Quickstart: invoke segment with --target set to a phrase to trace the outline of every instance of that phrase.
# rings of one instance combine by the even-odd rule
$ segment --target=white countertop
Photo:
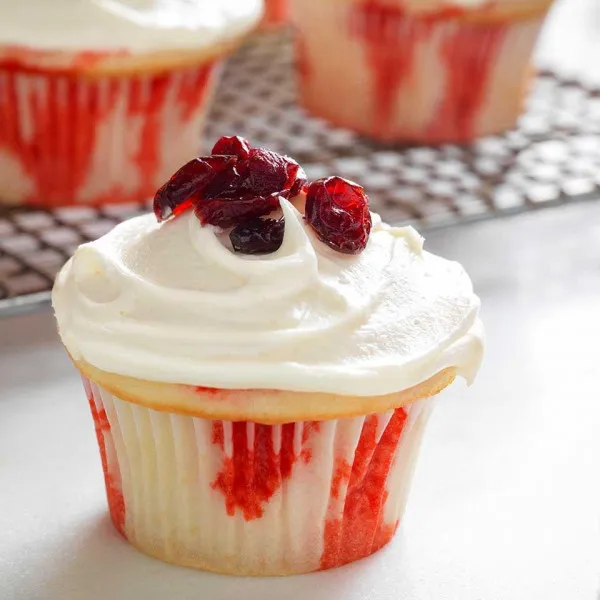
[[[427,432],[408,508],[398,535],[389,546],[370,558],[331,572],[281,579],[246,579],[220,576],[169,566],[138,553],[114,532],[106,514],[101,469],[89,410],[77,376],[57,340],[52,316],[48,313],[0,321],[0,599],[5,600],[178,600],[197,599],[426,600],[595,600],[600,590],[600,393],[598,389],[600,322],[600,202],[591,203],[430,233],[425,247],[465,263],[483,300],[483,316],[488,332],[488,351],[480,377],[471,389],[456,384],[439,404]]]

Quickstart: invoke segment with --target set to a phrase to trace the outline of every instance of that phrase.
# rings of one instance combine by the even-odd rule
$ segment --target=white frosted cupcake
[[[49,206],[139,201],[151,198],[157,187],[181,164],[198,153],[201,130],[223,56],[230,52],[261,19],[263,0],[221,0],[217,2],[191,2],[184,0],[0,0],[0,202]]]
[[[479,136],[501,132],[514,126],[520,113],[530,73],[530,58],[541,27],[552,0],[291,0],[293,21],[296,29],[300,99],[307,109],[332,122],[379,140],[430,143],[470,141]]]
[[[63,344],[81,373],[96,426],[112,519],[121,534],[140,550],[169,562],[225,573],[264,575],[303,573],[338,566],[371,554],[391,539],[402,516],[423,431],[437,394],[459,375],[471,381],[479,367],[483,345],[478,299],[462,266],[423,251],[423,240],[411,227],[393,228],[371,214],[361,187],[334,176],[306,186],[302,171],[293,160],[250,147],[239,137],[218,141],[214,154],[186,164],[156,195],[155,213],[127,221],[96,242],[83,245],[59,274],[53,292],[53,303]]]

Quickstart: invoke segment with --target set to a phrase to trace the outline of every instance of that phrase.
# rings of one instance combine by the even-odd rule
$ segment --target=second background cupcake
[[[337,125],[343,126],[379,140],[430,143],[469,141],[479,136],[503,131],[514,126],[520,112],[530,69],[529,62],[533,48],[551,0],[442,1],[438,0],[292,0],[292,16],[296,29],[301,101],[307,109]]]

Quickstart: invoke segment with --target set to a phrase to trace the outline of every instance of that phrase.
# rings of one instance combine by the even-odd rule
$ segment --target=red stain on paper
[[[265,11],[262,22],[263,25],[270,26],[282,24],[288,20],[289,16],[289,11],[288,0],[266,0],[265,7]]]
[[[334,505],[347,484],[343,514],[341,518],[331,518],[326,521],[324,535],[324,548],[321,558],[321,568],[326,569],[342,565],[367,556],[379,549],[391,539],[397,527],[397,523],[390,524],[383,521],[385,502],[387,498],[386,483],[406,421],[407,413],[403,408],[397,408],[378,442],[377,437],[378,415],[366,417],[355,453],[353,464],[349,465],[344,459],[338,460],[335,473],[332,481],[330,510]]]
[[[420,137],[421,141],[456,140],[473,138],[475,120],[484,102],[490,76],[506,32],[506,25],[472,23],[459,18],[464,15],[465,9],[454,7],[443,7],[436,11],[420,15],[412,14],[402,7],[382,3],[378,0],[370,0],[350,8],[349,30],[351,35],[363,44],[366,60],[372,74],[374,103],[373,128],[376,135],[393,134],[395,105],[401,90],[410,84],[410,77],[429,75],[414,72],[417,61],[416,53],[420,45],[430,39],[434,30],[442,36],[440,56],[446,68],[443,98],[432,121]],[[484,4],[478,11],[487,11],[492,4]]]
[[[507,25],[462,24],[459,30],[446,35],[441,44],[441,56],[446,67],[446,92],[428,128],[428,135],[435,139],[469,140],[475,136],[475,122],[485,101],[485,97],[488,90],[489,79],[506,36]]]
[[[414,26],[414,21],[406,16],[405,10],[401,7],[371,1],[363,3],[357,3],[351,7],[349,28],[352,36],[360,40],[364,47],[366,58],[373,77],[374,117],[375,132],[382,134],[388,128],[393,117],[393,109],[400,89],[408,82],[412,72],[417,45],[424,33],[423,29]]]
[[[124,499],[120,484],[121,478],[118,469],[118,464],[115,463],[109,466],[107,454],[107,444],[112,444],[112,435],[109,421],[104,408],[98,409],[95,402],[89,381],[84,379],[84,385],[93,417],[97,439],[101,457],[102,467],[104,475],[109,510],[112,521],[115,527],[120,534],[125,538],[125,525],[126,511]]]
[[[205,102],[214,68],[213,64],[191,71],[171,73],[145,77],[87,79],[66,73],[38,73],[28,68],[13,68],[5,62],[0,68],[0,151],[18,162],[32,189],[28,196],[20,199],[23,203],[53,206],[84,201],[89,204],[140,201],[153,195],[158,184],[157,180],[166,159],[163,138],[165,132],[175,124],[166,121],[174,117],[181,128],[193,118],[198,108]],[[103,127],[109,127],[123,135],[139,122],[141,126],[128,167],[136,172],[137,184],[124,188],[117,181],[109,191],[84,190],[94,165],[100,168],[114,159],[111,136],[100,136]],[[87,65],[98,57],[84,57]]]
[[[312,457],[309,441],[314,432],[318,431],[320,425],[315,422],[307,422],[303,424],[290,423],[279,426],[281,434],[280,449],[276,447],[275,433],[276,427],[254,423],[254,440],[248,440],[248,428],[246,422],[231,422],[231,457],[226,452],[225,433],[222,421],[214,421],[212,428],[212,443],[223,451],[222,465],[212,485],[213,489],[221,492],[224,497],[227,514],[233,516],[238,509],[247,521],[262,518],[264,511],[264,507],[281,487],[283,482],[292,476],[294,466],[298,461],[309,463]],[[296,428],[303,425],[299,448],[295,448]]]

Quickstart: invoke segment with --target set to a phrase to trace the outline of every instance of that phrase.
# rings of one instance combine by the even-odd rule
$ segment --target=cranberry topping
[[[255,254],[270,253],[276,251],[281,245],[283,241],[284,229],[284,217],[277,219],[256,219],[236,227],[230,232],[230,240],[235,251],[247,254]]]
[[[279,207],[278,194],[263,197],[250,194],[233,198],[217,198],[202,200],[195,205],[195,214],[203,225],[210,224],[225,228],[232,227],[271,213]]]
[[[194,159],[182,167],[158,191],[154,200],[154,211],[159,222],[173,217],[191,207],[203,225],[209,224],[225,228],[234,228],[230,236],[234,251],[252,254],[272,252],[282,245],[284,226],[284,219],[260,219],[279,208],[279,197],[291,199],[306,191],[305,218],[322,241],[338,251],[350,254],[358,253],[366,247],[371,228],[371,217],[368,208],[368,199],[361,186],[338,177],[331,177],[317,181],[308,186],[305,172],[293,159],[262,148],[251,148],[247,140],[238,136],[221,137],[214,146],[212,155]]]
[[[279,196],[290,198],[300,193],[306,186],[306,175],[299,165],[290,158],[265,149],[251,148],[247,140],[238,136],[221,137],[215,145],[211,156],[195,158],[177,171],[166,184],[159,189],[154,199],[154,210],[159,223],[192,207],[203,224],[210,224],[224,228],[231,227],[268,214],[279,207]]]
[[[305,218],[320,239],[332,248],[342,253],[355,254],[365,249],[370,232],[372,223],[368,205],[368,198],[361,186],[340,177],[334,176],[315,181],[308,187],[305,211]]]
[[[230,156],[207,156],[193,159],[180,168],[155,194],[153,209],[158,221],[162,222],[178,214],[191,207],[194,199],[209,185],[220,172],[231,169],[237,160]]]
[[[253,193],[260,195],[268,194],[277,191],[286,196],[289,195],[289,191],[296,183],[298,175],[306,181],[306,177],[303,171],[295,161],[289,157],[280,155],[274,152],[258,148],[250,150],[249,159],[239,164],[239,171],[243,178],[242,187]]]
[[[264,149],[251,148],[246,159],[239,159],[217,174],[205,188],[195,204],[195,212],[203,224],[210,224],[227,228],[270,213],[279,207],[278,196],[289,197],[292,189],[302,189],[306,182],[305,173],[296,162],[289,158]],[[231,144],[238,145],[246,141],[238,139]],[[222,139],[215,146],[220,152]]]
[[[224,155],[231,155],[236,156],[239,160],[244,160],[248,158],[250,151],[250,144],[246,139],[239,136],[223,136],[217,141],[212,150],[211,154]]]

